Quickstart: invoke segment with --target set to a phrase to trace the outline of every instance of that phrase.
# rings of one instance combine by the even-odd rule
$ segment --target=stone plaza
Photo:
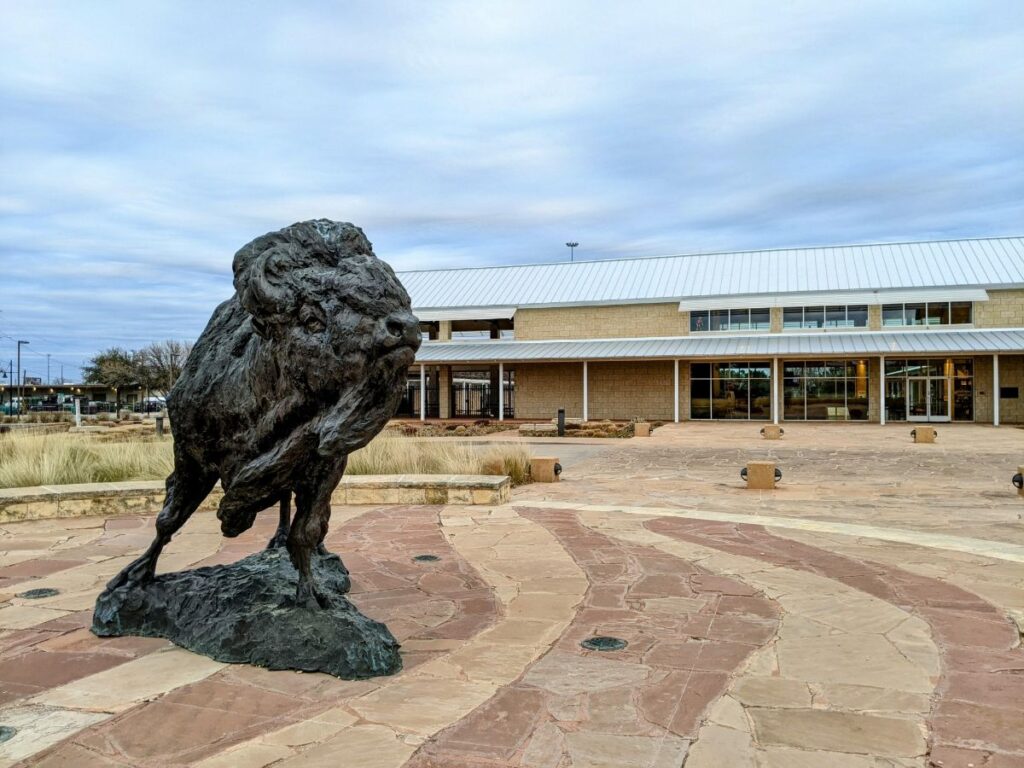
[[[532,442],[533,454],[563,458],[562,481],[522,486],[500,505],[335,504],[327,543],[352,572],[352,601],[367,616],[386,623],[402,645],[403,672],[363,681],[218,663],[155,638],[97,638],[88,631],[95,595],[151,540],[152,517],[124,514],[6,523],[0,531],[0,764],[94,768],[122,766],[437,768],[598,768],[927,768],[1024,766],[1024,524],[1024,500],[1009,482],[1024,459],[1024,430],[969,424],[940,425],[935,444],[914,444],[909,425],[787,424],[782,440],[762,440],[756,424],[689,423],[659,426],[650,438]],[[223,539],[213,514],[201,511],[166,548],[160,572],[234,561],[264,547],[277,521],[270,509],[238,539]],[[748,461],[773,461],[784,473],[776,490],[748,491],[738,472]],[[598,636],[626,642],[616,650],[590,650],[580,644]]]

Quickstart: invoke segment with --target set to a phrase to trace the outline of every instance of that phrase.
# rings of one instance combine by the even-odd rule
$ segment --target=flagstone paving
[[[149,543],[151,518],[116,517],[25,522],[0,526],[0,724],[14,734],[0,745],[0,765],[246,768],[344,765],[371,768],[623,767],[628,768],[983,768],[1024,767],[1024,522],[1024,498],[1017,497],[1008,478],[1024,460],[1024,430],[943,425],[936,445],[910,444],[907,425],[787,425],[783,441],[762,441],[750,423],[664,426],[650,438],[619,442],[572,463],[559,484],[525,486],[503,507],[337,507],[327,545],[342,556],[353,575],[352,600],[367,614],[388,624],[402,643],[404,670],[393,677],[348,683],[326,676],[221,664],[152,638],[97,638],[88,631],[92,605],[103,584]],[[233,561],[266,545],[276,521],[271,509],[243,537],[222,539],[214,515],[198,513],[172,542],[159,566],[169,570]],[[746,491],[737,474],[745,460],[775,458],[785,473],[776,492]],[[620,650],[588,650],[581,642],[602,634],[626,641]],[[58,591],[37,599],[19,596],[39,587]]]

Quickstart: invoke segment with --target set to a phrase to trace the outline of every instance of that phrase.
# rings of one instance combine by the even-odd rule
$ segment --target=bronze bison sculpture
[[[330,517],[330,497],[345,471],[348,454],[370,442],[394,413],[405,386],[406,372],[421,342],[418,320],[411,312],[410,298],[390,267],[375,256],[365,234],[355,225],[322,219],[299,223],[257,238],[234,254],[233,267],[235,295],[217,307],[166,400],[174,434],[174,470],[166,482],[166,498],[156,521],[156,537],[146,552],[108,584],[108,592],[124,585],[143,585],[153,579],[160,552],[220,480],[224,493],[217,513],[224,536],[233,537],[250,528],[259,512],[279,503],[282,521],[270,546],[285,545],[299,576],[296,599],[300,605],[325,607],[328,602],[313,580],[310,556],[323,545]],[[294,491],[295,515],[289,526],[289,504]]]

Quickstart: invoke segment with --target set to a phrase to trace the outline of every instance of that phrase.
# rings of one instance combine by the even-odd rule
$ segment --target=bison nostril
[[[396,320],[392,320],[387,322],[386,326],[389,334],[400,339],[405,333],[405,328],[404,324]]]

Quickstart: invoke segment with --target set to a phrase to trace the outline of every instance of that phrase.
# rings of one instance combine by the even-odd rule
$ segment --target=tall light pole
[[[579,242],[571,241],[570,242],[566,242],[566,246],[570,248],[570,261],[572,262],[574,259],[574,249],[579,246]]]
[[[24,399],[23,395],[24,377],[21,365],[21,349],[22,345],[28,345],[29,341],[19,340],[17,342],[17,360],[19,376],[19,416],[23,409]]]
[[[9,388],[9,408],[13,410],[13,378],[8,379],[8,371],[0,370],[0,378],[6,381],[5,388]],[[13,359],[9,363],[10,376],[13,377]],[[0,408],[2,408],[2,395],[0,395]]]
[[[50,362],[51,354],[47,352],[46,356],[47,360],[47,386],[51,385],[50,384]]]

